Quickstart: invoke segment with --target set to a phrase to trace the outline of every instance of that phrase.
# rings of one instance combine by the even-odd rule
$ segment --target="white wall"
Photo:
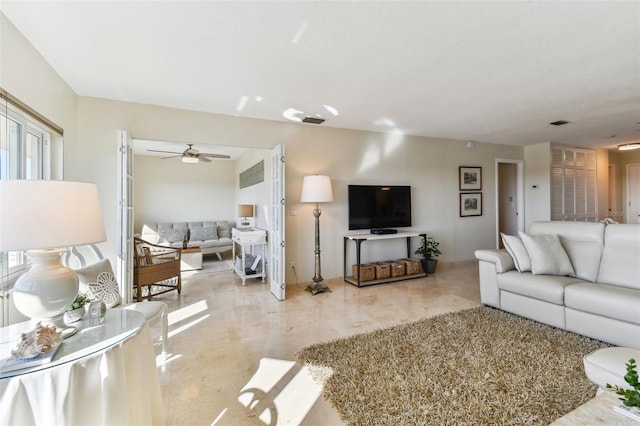
[[[235,224],[235,200],[236,166],[235,161],[214,159],[209,163],[183,163],[180,158],[164,159],[159,157],[136,155],[134,159],[134,232],[141,232],[143,223],[154,222],[174,222],[220,220],[228,220]]]
[[[271,151],[264,149],[252,149],[247,151],[237,159],[235,172],[236,208],[235,213],[237,216],[237,205],[242,204],[253,204],[254,208],[256,227],[268,230],[270,227],[270,213],[269,209],[271,189]],[[239,189],[239,174],[252,167],[260,161],[264,161],[264,182],[248,187]]]

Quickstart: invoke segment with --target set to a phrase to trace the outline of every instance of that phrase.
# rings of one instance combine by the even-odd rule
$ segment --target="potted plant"
[[[626,365],[626,373],[624,377],[625,381],[631,386],[627,389],[606,383],[606,388],[613,391],[623,398],[619,398],[623,403],[623,405],[613,408],[637,420],[640,419],[640,381],[638,373],[636,369],[635,359],[631,358]]]
[[[85,305],[91,302],[91,299],[85,294],[79,293],[76,297],[73,303],[67,309],[64,315],[64,323],[72,323],[77,321],[81,319],[84,315],[86,311]]]
[[[443,254],[439,249],[439,243],[432,237],[428,236],[423,239],[421,245],[414,253],[421,256],[421,262],[424,270],[427,274],[431,274],[435,273],[437,265],[439,255]]]

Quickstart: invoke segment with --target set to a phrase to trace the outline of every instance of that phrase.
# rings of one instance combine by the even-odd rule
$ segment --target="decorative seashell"
[[[61,334],[54,327],[44,326],[39,322],[38,322],[33,330],[22,334],[19,343],[11,352],[11,358],[19,358],[21,359],[32,358],[45,352],[56,346],[61,341]]]

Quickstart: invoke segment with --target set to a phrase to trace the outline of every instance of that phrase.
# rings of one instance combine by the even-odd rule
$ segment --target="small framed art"
[[[482,167],[459,166],[459,189],[462,191],[477,191],[482,189]]]
[[[478,216],[482,216],[482,193],[478,192],[473,193],[460,193],[460,217]]]

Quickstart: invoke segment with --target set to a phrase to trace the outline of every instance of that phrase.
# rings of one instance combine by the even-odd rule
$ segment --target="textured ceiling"
[[[640,5],[637,1],[623,2],[275,2],[149,1],[19,2],[3,0],[0,8],[78,95],[106,98],[240,116],[286,121],[288,117],[322,116],[326,126],[518,145],[546,142],[605,147],[640,139]],[[547,124],[560,119],[571,123],[558,128]]]

